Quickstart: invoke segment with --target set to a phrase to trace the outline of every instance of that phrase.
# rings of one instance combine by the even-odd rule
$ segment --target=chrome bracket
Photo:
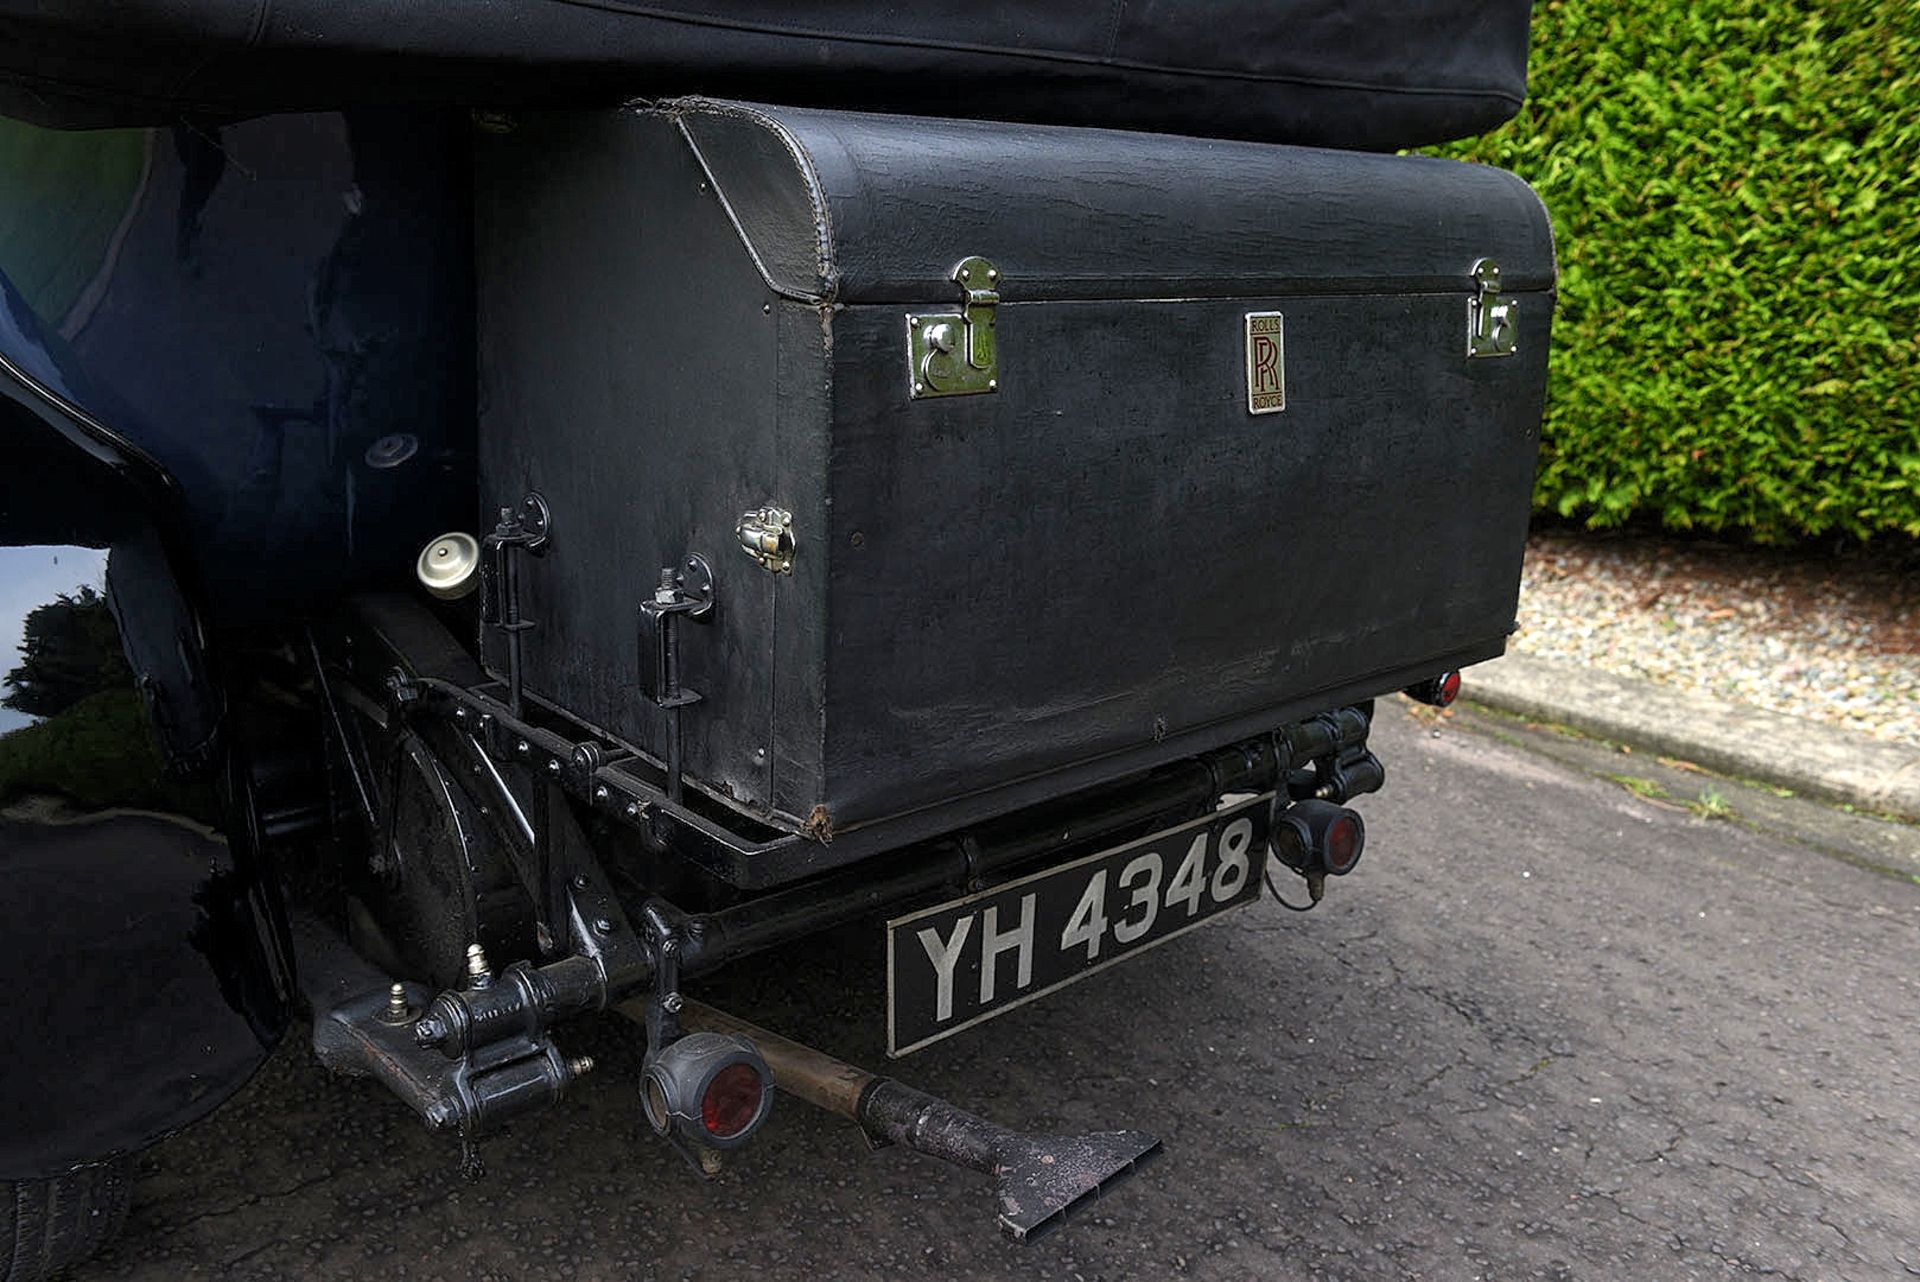
[[[968,256],[954,267],[951,276],[962,292],[962,312],[911,314],[907,316],[910,390],[913,399],[996,392],[999,386],[995,334],[995,314],[999,300],[1000,271],[984,257]]]
[[[1476,289],[1468,301],[1468,358],[1510,356],[1516,352],[1518,299],[1500,292],[1500,267],[1493,259],[1483,258],[1476,261],[1470,274]]]
[[[741,514],[736,522],[735,533],[744,551],[761,566],[775,574],[792,573],[796,547],[791,512],[775,506],[766,506]]]

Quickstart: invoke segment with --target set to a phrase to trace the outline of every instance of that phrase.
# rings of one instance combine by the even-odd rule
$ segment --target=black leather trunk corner
[[[665,567],[698,553],[713,565],[718,603],[709,623],[683,629],[681,683],[704,697],[681,713],[690,783],[785,827],[823,834],[938,814],[962,823],[1207,748],[1501,652],[1513,622],[1545,383],[1555,266],[1548,217],[1513,175],[1456,162],[1114,132],[683,101],[646,109],[523,118],[479,140],[483,492],[490,511],[536,489],[553,509],[551,550],[523,572],[528,690],[657,758],[665,756],[665,715],[641,694],[638,610]],[[776,574],[747,555],[735,525],[765,506],[792,514],[792,570]],[[971,301],[954,274],[972,257]]]

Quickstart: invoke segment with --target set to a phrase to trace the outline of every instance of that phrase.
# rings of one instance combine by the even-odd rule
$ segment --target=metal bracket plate
[[[1500,293],[1500,267],[1493,259],[1483,258],[1476,261],[1471,272],[1476,292],[1468,299],[1468,358],[1511,356],[1517,349],[1517,299]]]
[[[984,257],[968,256],[954,267],[951,278],[962,288],[962,311],[907,315],[910,390],[913,399],[989,393],[999,390],[995,322],[1000,271]]]

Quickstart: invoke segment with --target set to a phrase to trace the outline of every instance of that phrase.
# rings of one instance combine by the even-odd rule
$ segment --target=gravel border
[[[1518,632],[1509,644],[1512,651],[1660,684],[1683,693],[1742,704],[1872,735],[1888,742],[1920,747],[1920,574],[1896,557],[1827,557],[1633,536],[1598,536],[1543,532],[1530,539],[1522,581]]]

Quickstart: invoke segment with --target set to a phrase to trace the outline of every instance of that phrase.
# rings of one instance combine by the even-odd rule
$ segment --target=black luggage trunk
[[[713,565],[718,603],[708,623],[682,628],[683,681],[704,698],[681,713],[691,784],[782,828],[893,839],[922,835],[1192,753],[1499,653],[1513,621],[1544,387],[1554,268],[1550,226],[1537,198],[1511,174],[1453,162],[1063,128],[975,123],[686,101],[651,109],[523,119],[479,150],[483,491],[489,510],[537,490],[553,509],[551,549],[523,573],[527,689],[650,756],[665,756],[666,715],[643,695],[640,607],[666,567],[697,553]],[[788,574],[763,569],[740,546],[737,519],[769,505],[791,513],[796,552]],[[955,266],[970,258],[974,300],[964,311]],[[488,630],[487,662],[503,668],[500,634]]]

